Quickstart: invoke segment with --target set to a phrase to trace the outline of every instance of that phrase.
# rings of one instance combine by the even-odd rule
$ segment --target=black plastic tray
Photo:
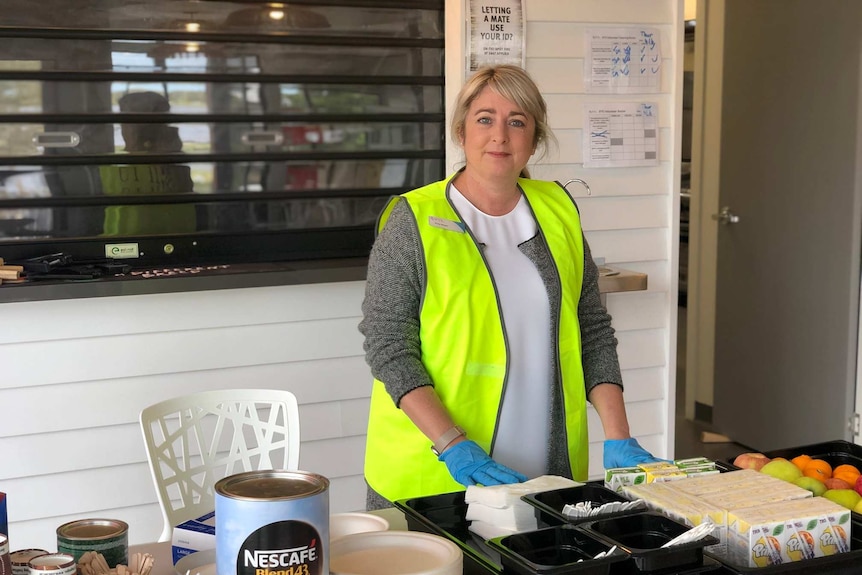
[[[724,566],[723,573],[737,575],[746,575],[750,574],[763,575],[859,575],[862,571],[862,523],[851,521],[851,551],[840,554],[771,566],[761,567],[742,567],[727,563],[706,550],[705,555],[719,560]]]
[[[466,520],[467,505],[464,491],[398,501],[394,505],[405,514],[408,529],[442,536],[457,544],[464,554],[464,575],[508,575],[512,573],[511,567],[504,571],[500,552],[468,529],[470,522]],[[704,556],[702,565],[691,565],[684,568],[658,571],[650,575],[695,575],[715,571],[715,575],[719,575],[722,564],[716,559]],[[638,568],[633,560],[611,563],[610,575],[642,575],[643,571]]]
[[[826,460],[833,468],[842,464],[851,464],[862,470],[862,446],[843,440],[836,440],[827,442],[814,444],[799,447],[785,448],[763,453],[771,458],[780,457],[791,459],[802,454],[807,454],[813,458]]]
[[[468,529],[470,522],[466,520],[467,505],[464,491],[430,496],[397,501],[393,504],[404,513],[409,530],[426,532],[445,537],[459,546],[464,554],[464,575],[498,575],[502,573],[500,553]]]
[[[843,440],[835,440],[797,447],[785,448],[762,453],[770,458],[781,457],[789,460],[799,455],[806,454],[813,458],[826,460],[833,468],[843,464],[852,464],[862,471],[862,446]],[[853,521],[862,523],[862,514],[850,511]],[[862,567],[860,567],[859,573],[862,574]]]
[[[598,554],[609,550],[613,546],[573,526],[564,525],[494,538],[488,541],[489,545],[499,550],[503,569],[505,573],[513,572],[522,575],[609,575],[612,563],[630,560],[628,553],[619,551],[610,556],[598,559],[592,559]]]
[[[616,492],[601,485],[593,484],[586,484],[578,486],[570,487],[524,495],[521,499],[535,507],[535,513],[539,527],[550,527],[559,525],[580,523],[595,519],[595,517],[580,519],[574,519],[565,515],[562,510],[568,504],[574,504],[584,501],[590,501],[597,505],[613,502],[625,502],[630,501]],[[626,511],[601,516],[605,518],[633,513],[637,511]]]
[[[708,536],[696,541],[665,548],[661,546],[676,537],[690,530],[689,526],[669,518],[656,512],[642,512],[611,518],[603,518],[580,524],[579,528],[611,545],[617,545],[630,553],[633,561],[642,572],[654,572],[687,567],[703,565],[704,547],[719,543],[718,539],[712,536]]]

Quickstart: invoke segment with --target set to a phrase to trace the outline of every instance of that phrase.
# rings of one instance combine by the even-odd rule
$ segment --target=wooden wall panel
[[[541,0],[528,3],[527,18],[536,22],[591,22],[605,24],[616,22],[627,22],[660,24],[673,22],[675,15],[674,7],[679,3],[665,0]]]
[[[673,175],[672,164],[661,164],[656,167],[639,167],[626,170],[589,170],[558,154],[549,156],[547,163],[531,165],[530,169],[533,177],[565,183],[572,178],[585,179],[591,188],[593,195],[597,197],[633,196],[638,195],[651,195],[664,192],[671,183]],[[586,190],[579,184],[573,183],[567,188],[570,194],[577,200],[588,197]]]
[[[332,319],[356,316],[364,294],[364,282],[344,282],[338,283],[254,288],[227,290],[32,302],[3,303],[3,320],[16,326],[15,330],[0,330],[0,344],[144,333],[250,325],[309,320]],[[44,321],[49,321],[51,332],[46,332]],[[36,314],[40,321],[34,321]]]

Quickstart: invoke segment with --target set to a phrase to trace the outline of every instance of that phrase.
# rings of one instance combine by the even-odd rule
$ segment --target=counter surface
[[[0,303],[53,300],[214,290],[355,281],[363,281],[366,276],[367,258],[350,258],[346,259],[315,260],[273,263],[187,266],[139,269],[127,274],[82,280],[42,280],[0,285]],[[647,275],[611,266],[600,266],[599,290],[601,294],[643,290],[647,289]]]

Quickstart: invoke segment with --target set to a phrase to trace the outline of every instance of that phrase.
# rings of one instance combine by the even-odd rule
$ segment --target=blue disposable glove
[[[603,463],[605,469],[621,467],[632,467],[642,463],[647,463],[665,461],[659,458],[657,458],[641,447],[635,438],[627,438],[629,439],[605,440],[604,444]]]
[[[454,445],[445,450],[439,455],[438,459],[445,463],[450,473],[455,480],[464,486],[479,485],[485,486],[516,483],[526,481],[526,476],[494,461],[478,444],[471,440],[465,440]]]

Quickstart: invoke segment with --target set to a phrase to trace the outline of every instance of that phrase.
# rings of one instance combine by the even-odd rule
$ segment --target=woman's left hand
[[[607,440],[604,443],[603,465],[605,469],[621,467],[632,467],[642,463],[647,463],[665,461],[652,455],[642,447],[639,444],[635,438]]]

